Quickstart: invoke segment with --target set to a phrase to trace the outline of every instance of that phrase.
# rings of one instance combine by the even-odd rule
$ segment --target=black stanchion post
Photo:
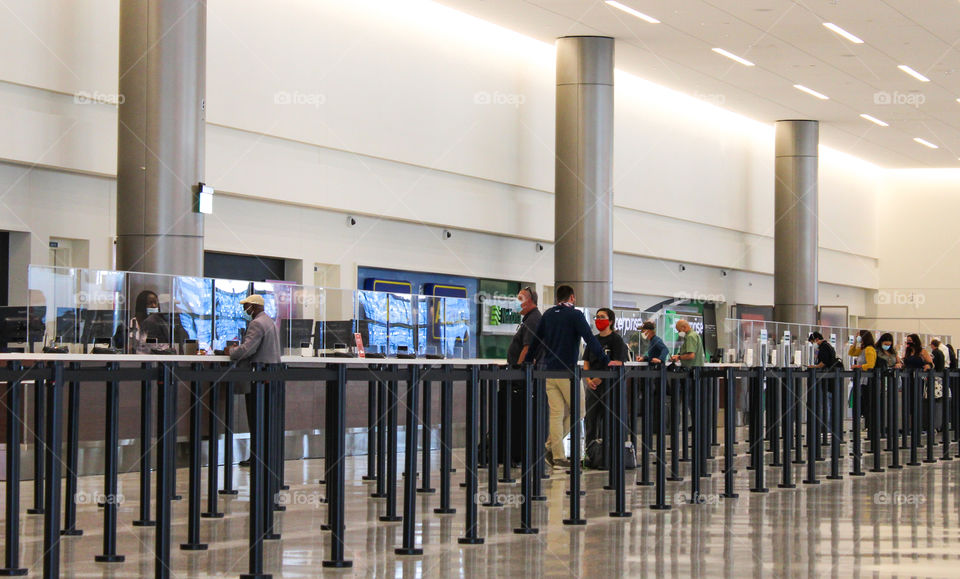
[[[925,463],[937,463],[934,453],[935,447],[935,419],[936,415],[935,380],[935,375],[932,366],[926,374],[926,393],[927,411],[924,413],[926,418],[925,422],[927,438]]]
[[[791,387],[793,397],[794,405],[795,426],[794,431],[794,444],[793,444],[795,455],[793,461],[793,465],[802,465],[806,463],[803,457],[803,410],[801,400],[804,390],[801,386],[804,380],[804,372],[797,372],[794,376],[794,381]]]
[[[27,509],[27,514],[44,514],[43,503],[44,491],[43,487],[44,481],[44,451],[45,443],[44,439],[45,411],[45,380],[37,378],[34,382],[34,428],[33,432],[34,446],[33,460],[34,464],[33,482],[34,490],[34,502],[33,507]],[[40,363],[35,366],[41,369],[44,364]]]
[[[849,473],[852,476],[866,476],[862,469],[862,449],[861,430],[860,423],[862,411],[862,393],[859,386],[862,370],[858,368],[854,370],[851,394],[852,400],[852,413],[853,415],[851,437],[853,446],[852,455],[852,466],[853,470]],[[880,379],[878,377],[880,372],[879,369],[874,372],[874,385],[879,384]]]
[[[489,431],[486,439],[481,438],[481,445],[486,447],[486,464],[488,472],[487,477],[488,486],[487,499],[481,506],[488,507],[502,507],[498,495],[499,438],[498,437],[503,425],[499,425],[499,410],[498,406],[499,390],[499,383],[497,379],[485,381],[487,385],[486,392],[488,400],[486,405],[489,422]]]
[[[952,460],[950,453],[950,412],[951,404],[955,403],[952,399],[949,386],[950,380],[950,374],[948,369],[945,369],[942,374],[943,387],[942,406],[942,445],[943,447],[941,460],[948,461]]]
[[[694,383],[696,389],[701,393],[699,430],[700,450],[698,454],[700,463],[699,474],[700,478],[708,478],[712,476],[708,469],[708,459],[712,459],[711,406],[709,393],[715,389],[716,377],[703,378],[703,368],[694,370],[695,376]]]
[[[162,579],[169,579],[171,572],[170,567],[171,519],[172,479],[168,472],[175,467],[175,401],[173,392],[176,387],[173,365],[164,362],[161,366],[162,375],[158,383],[157,426],[157,454],[156,513],[155,517],[157,529],[155,535],[155,577]]]
[[[700,499],[700,469],[701,465],[700,456],[701,449],[700,442],[702,431],[701,401],[700,392],[699,367],[688,371],[688,375],[685,381],[685,386],[692,389],[689,396],[691,403],[690,407],[691,413],[691,423],[693,430],[691,456],[692,454],[691,471],[691,499],[696,505]],[[697,374],[693,381],[690,376],[695,373]]]
[[[901,418],[898,406],[899,396],[898,389],[899,373],[893,374],[892,370],[886,371],[885,375],[879,370],[875,370],[874,377],[874,384],[881,384],[886,383],[886,389],[888,400],[889,417],[888,436],[892,439],[891,452],[891,464],[887,467],[892,470],[898,470],[903,468],[900,462],[900,454],[901,446],[898,442],[898,430],[906,428],[906,423],[901,423],[899,427],[897,423]]]
[[[45,480],[43,547],[43,576],[50,579],[60,577],[60,518],[62,422],[61,417],[64,382],[64,373],[63,362],[54,362],[53,367],[53,378],[46,382],[47,411],[45,429],[46,448],[44,453],[46,481]],[[113,492],[116,493],[115,478]]]
[[[637,486],[653,486],[654,483],[650,480],[650,466],[649,461],[652,444],[652,379],[644,376],[641,380],[642,432],[640,439],[640,460],[641,478],[636,482]]]
[[[421,467],[421,484],[416,492],[426,494],[431,494],[437,491],[431,486],[432,472],[431,456],[432,452],[432,419],[431,415],[432,405],[432,380],[426,380],[421,384],[422,392],[422,411],[421,428],[422,432],[421,441],[422,462]]]
[[[151,436],[152,424],[153,403],[152,399],[153,379],[141,381],[140,398],[140,441],[139,474],[140,501],[139,508],[139,519],[132,521],[133,526],[143,527],[155,526],[156,522],[151,519],[151,500],[150,496],[151,482],[151,458],[153,445]],[[146,363],[142,366],[146,369],[154,369],[154,364]],[[71,384],[71,398],[73,398],[73,384]],[[73,498],[68,496],[68,501]]]
[[[20,509],[20,434],[23,427],[23,420],[21,416],[22,395],[20,379],[6,383],[6,419],[5,438],[7,450],[6,455],[5,516],[4,567],[0,569],[0,576],[22,576],[27,574],[27,568],[20,567],[19,554],[20,538],[19,531]],[[10,362],[10,368],[16,375],[23,371],[20,362]]]
[[[337,378],[335,384],[328,384],[327,395],[327,403],[334,408],[332,424],[327,425],[327,434],[333,438],[332,450],[333,454],[332,468],[327,476],[328,509],[334,514],[330,520],[331,533],[330,546],[330,558],[321,562],[324,568],[352,568],[352,561],[344,559],[345,513],[344,509],[345,499],[345,467],[344,463],[345,447],[345,408],[347,369],[346,364],[337,364]]]
[[[782,399],[783,415],[783,459],[781,469],[781,481],[778,485],[779,488],[795,488],[796,486],[793,481],[791,457],[795,423],[794,422],[796,399],[794,392],[794,371],[791,366],[787,366],[784,371],[784,376],[781,381],[783,393]]]
[[[78,432],[79,428],[79,382],[73,381],[68,383],[69,399],[67,413],[67,449],[66,479],[64,497],[64,524],[60,535],[69,536],[78,536],[83,534],[82,530],[76,528],[76,496],[78,484],[79,454]],[[141,481],[141,505],[146,503],[146,514],[149,519],[149,478],[145,493]],[[72,371],[80,367],[78,363],[72,362],[69,366]],[[141,477],[144,469],[141,465]],[[149,463],[147,469],[149,473]]]
[[[478,536],[477,505],[478,476],[477,469],[477,432],[479,425],[479,367],[475,365],[469,366],[470,377],[467,383],[466,408],[466,502],[465,535],[457,539],[459,544],[482,544],[484,539]]]
[[[607,389],[611,393],[610,400],[613,410],[613,433],[612,444],[613,448],[612,461],[609,467],[614,473],[615,509],[608,514],[612,517],[623,518],[632,516],[631,512],[626,509],[625,485],[625,468],[624,459],[626,432],[626,417],[624,411],[626,406],[625,391],[626,372],[623,365],[616,367],[617,377],[611,381],[612,388]]]
[[[873,467],[870,472],[884,472],[882,465],[882,450],[879,423],[879,416],[881,412],[880,396],[881,382],[877,378],[879,371],[874,371],[874,382],[871,389],[870,403],[872,407],[870,411],[871,417],[869,422],[868,433],[871,439],[871,450],[873,454]],[[864,388],[858,379],[853,387],[859,390]],[[894,447],[897,447],[896,440],[895,429],[892,429],[893,434],[892,438]]]
[[[504,423],[501,428],[503,435],[503,455],[502,460],[503,468],[502,477],[499,482],[506,484],[511,484],[516,482],[511,473],[512,463],[517,457],[513,456],[513,451],[512,447],[513,443],[512,429],[513,423],[513,402],[512,404],[514,382],[511,380],[507,380],[500,383],[500,388],[503,393],[503,399],[502,397]]]
[[[381,522],[399,522],[402,518],[396,514],[397,461],[398,429],[398,413],[397,406],[398,400],[397,381],[392,379],[387,384],[386,412],[387,416],[387,437],[386,476],[382,477],[385,481],[386,512],[378,518]],[[396,366],[390,370],[397,371]],[[410,436],[409,431],[405,436]]]
[[[734,492],[734,448],[735,440],[734,435],[736,424],[735,384],[736,372],[732,366],[726,369],[725,380],[724,436],[724,464],[725,486],[724,492],[721,496],[725,498],[738,498],[738,494]]]
[[[453,410],[452,393],[453,382],[451,378],[452,366],[448,364],[443,366],[443,380],[441,384],[441,438],[440,459],[441,463],[440,472],[441,476],[440,485],[440,507],[433,510],[438,514],[452,514],[457,511],[450,504],[451,477],[452,447]]]
[[[376,490],[369,495],[373,498],[386,498],[387,460],[388,428],[387,396],[387,382],[378,379],[377,386],[377,420],[376,434],[377,438],[376,447],[377,456],[376,461]],[[383,367],[378,365],[378,369]]]
[[[666,366],[661,363],[658,387],[657,438],[656,461],[656,482],[655,503],[649,507],[654,510],[671,510],[671,505],[666,504],[666,480],[665,473],[666,469],[665,456],[666,451],[665,446],[665,416],[667,380]]]
[[[272,576],[264,573],[263,542],[266,531],[265,514],[272,501],[268,495],[267,462],[266,402],[267,394],[265,377],[258,379],[253,383],[255,424],[251,426],[249,535],[249,548],[248,553],[249,573],[241,575],[241,579],[265,579]],[[257,364],[257,369],[262,370],[261,365]]]
[[[377,399],[378,389],[376,380],[369,380],[368,385],[367,410],[367,449],[366,474],[362,476],[362,480],[369,481],[374,481],[377,479],[376,472],[376,457],[378,418],[377,409]]]
[[[819,388],[816,368],[810,368],[807,373],[806,401],[807,417],[806,441],[808,454],[807,461],[807,478],[803,480],[803,484],[814,485],[819,484],[816,471],[817,451],[820,447],[818,437],[818,399],[817,392]]]
[[[417,445],[417,432],[419,421],[417,410],[419,402],[420,367],[414,364],[409,367],[409,371],[406,406],[405,443],[405,471],[403,505],[402,546],[394,550],[397,555],[419,555],[423,553],[422,549],[415,546],[416,513]]]
[[[189,436],[190,455],[189,459],[188,492],[187,542],[180,544],[180,550],[193,551],[205,550],[209,547],[200,541],[200,515],[202,498],[201,493],[201,467],[200,463],[201,441],[201,426],[200,422],[201,404],[200,382],[195,378],[190,381]],[[192,368],[196,373],[202,369],[202,364],[193,362]]]
[[[224,476],[223,489],[218,492],[222,495],[234,495],[239,494],[237,490],[233,488],[233,472],[234,466],[233,461],[234,455],[233,451],[234,427],[234,386],[233,382],[227,382],[225,386],[224,399]]]
[[[581,493],[580,489],[581,459],[581,420],[580,403],[581,367],[577,364],[573,369],[573,375],[570,384],[570,411],[572,416],[570,421],[571,425],[570,438],[570,509],[569,518],[563,520],[564,525],[586,525],[586,520],[581,517],[580,501]]]
[[[768,424],[765,420],[765,394],[764,390],[765,380],[765,371],[764,367],[757,367],[754,385],[754,403],[752,413],[755,408],[756,416],[755,424],[757,428],[751,449],[754,459],[755,478],[754,486],[749,490],[754,493],[766,493],[770,491],[765,485],[765,453],[766,425]]]
[[[208,415],[208,481],[207,496],[208,504],[207,511],[200,514],[202,518],[223,518],[224,514],[218,511],[218,502],[219,444],[218,412],[219,402],[219,391],[220,387],[218,383],[210,383],[208,391],[209,408]],[[224,467],[229,469],[229,464]]]
[[[536,430],[535,417],[535,410],[533,402],[534,388],[533,367],[530,363],[523,365],[524,373],[524,389],[523,404],[521,410],[524,415],[524,427],[523,446],[521,456],[522,471],[521,476],[521,487],[523,498],[523,502],[521,506],[521,525],[513,530],[518,534],[536,534],[540,531],[532,525],[532,501],[534,481],[538,477],[534,465],[534,457],[536,445],[535,434]]]
[[[782,416],[782,404],[779,385],[775,387],[768,387],[766,379],[762,380],[765,385],[764,389],[765,395],[768,399],[767,432],[772,453],[771,467],[782,467],[781,456],[780,436]],[[785,458],[789,461],[789,455]],[[775,379],[779,382],[779,378]]]
[[[680,470],[680,446],[681,442],[680,431],[680,416],[682,404],[681,395],[681,382],[675,378],[668,379],[668,384],[672,385],[671,406],[671,451],[670,476],[665,480],[673,482],[678,482],[683,481]],[[667,365],[664,361],[663,366]]]
[[[104,518],[103,529],[103,553],[94,557],[96,561],[111,563],[125,561],[125,556],[116,554],[116,542],[118,503],[118,476],[119,442],[118,438],[119,416],[119,383],[115,380],[111,380],[106,384],[105,445],[104,504],[103,514]],[[110,362],[106,368],[111,372],[116,372],[120,366],[115,362]]]
[[[546,440],[546,421],[548,417],[548,412],[546,405],[544,383],[542,379],[534,379],[533,407],[535,428],[536,435],[535,440],[535,452],[533,456],[535,472],[533,494],[531,498],[535,501],[546,501],[546,497],[542,492],[542,480],[551,477],[545,472]]]
[[[831,435],[831,460],[830,473],[826,478],[829,480],[842,480],[843,476],[840,473],[840,464],[843,423],[843,411],[844,405],[842,401],[842,383],[839,370],[835,369],[833,373],[833,377],[831,381],[832,391],[832,401],[831,410],[829,419]]]
[[[920,425],[922,412],[921,398],[922,392],[922,386],[920,379],[919,370],[911,369],[909,377],[909,387],[910,409],[908,414],[910,418],[910,460],[906,466],[920,466],[918,455],[918,447],[921,431]]]
[[[690,462],[689,449],[689,444],[688,417],[691,411],[692,405],[692,400],[690,384],[690,376],[688,372],[682,380],[677,380],[677,390],[680,394],[679,400],[682,401],[680,423],[681,431],[681,462]]]

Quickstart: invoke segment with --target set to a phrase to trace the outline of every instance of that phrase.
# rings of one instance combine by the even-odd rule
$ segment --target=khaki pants
[[[570,432],[571,416],[570,398],[571,392],[571,379],[553,379],[547,378],[546,383],[546,393],[550,414],[549,431],[546,444],[546,448],[551,451],[554,459],[565,459],[566,455],[562,443],[564,437]],[[584,412],[584,397],[581,384],[575,386],[580,389],[580,407],[576,420],[580,420]]]

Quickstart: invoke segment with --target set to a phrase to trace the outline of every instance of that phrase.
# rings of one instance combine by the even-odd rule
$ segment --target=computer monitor
[[[310,343],[314,332],[314,321],[310,319],[293,318],[280,320],[280,331],[281,347],[287,349],[300,348],[303,343]]]

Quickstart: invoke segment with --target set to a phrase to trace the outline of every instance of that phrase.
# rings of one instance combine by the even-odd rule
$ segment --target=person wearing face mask
[[[533,344],[536,330],[542,315],[538,307],[538,293],[529,286],[520,290],[517,295],[518,308],[522,319],[507,350],[507,364],[516,369],[533,359],[531,348]],[[515,462],[520,460],[522,455],[525,412],[523,394],[525,385],[523,380],[512,381],[509,392],[506,388],[501,394],[499,410],[505,414],[501,416],[500,424],[506,427],[506,396],[513,396],[512,400],[521,402],[511,404],[511,460]],[[506,453],[501,450],[497,455],[504,458]],[[505,445],[505,435],[498,438]]]
[[[701,337],[697,333],[693,331],[691,325],[685,320],[678,320],[675,325],[678,335],[683,341],[678,353],[670,358],[674,362],[679,362],[684,368],[699,367],[703,366],[705,362],[705,355]]]
[[[646,355],[638,358],[637,361],[644,361],[653,364],[660,364],[670,359],[669,350],[661,338],[656,335],[656,324],[650,320],[642,324],[641,329],[641,333],[643,337],[649,344]]]
[[[812,368],[825,369],[832,369],[843,366],[838,358],[835,350],[831,344],[825,340],[821,333],[815,331],[810,334],[807,341],[815,345],[817,349],[815,364],[811,365]]]
[[[883,333],[878,341],[876,353],[877,357],[877,367],[886,368],[901,368],[901,362],[897,353],[894,347],[894,340],[892,334],[888,333]]]
[[[242,341],[239,345],[229,346],[225,349],[224,354],[229,356],[231,360],[248,364],[258,363],[273,364],[281,362],[281,351],[279,333],[274,321],[264,310],[264,298],[259,295],[250,295],[239,302],[244,310],[244,316],[248,321],[247,328]],[[255,396],[249,384],[244,388],[246,412],[251,432],[255,421]],[[242,466],[249,465],[249,460],[241,462]]]
[[[538,325],[534,341],[534,357],[538,365],[547,370],[564,370],[572,372],[578,363],[580,342],[584,341],[602,364],[621,365],[620,361],[609,359],[597,338],[592,332],[583,313],[575,308],[576,296],[572,287],[568,285],[559,285],[556,291],[557,304],[544,313]],[[569,378],[547,378],[545,388],[550,414],[546,461],[554,468],[568,468],[570,464],[566,457],[562,441],[570,430],[571,416],[573,411],[570,407],[571,392],[573,387],[581,388],[581,384],[573,384]],[[584,396],[580,396],[580,406],[574,419],[579,421],[584,409]]]
[[[131,323],[132,335],[130,347],[138,353],[150,353],[146,343],[148,339],[155,339],[157,343],[169,345],[173,339],[170,323],[161,313],[158,295],[153,290],[144,290],[139,293],[135,302],[134,317]]]
[[[584,439],[588,444],[592,441],[604,438],[601,426],[601,418],[604,408],[610,404],[607,395],[610,381],[599,378],[586,379],[585,402],[586,408],[584,420]],[[615,313],[610,308],[599,308],[595,316],[594,324],[598,331],[597,338],[609,359],[624,362],[629,360],[629,352],[626,344],[622,338],[613,328],[616,321]],[[584,353],[583,370],[606,370],[608,366],[593,352],[589,350]]]

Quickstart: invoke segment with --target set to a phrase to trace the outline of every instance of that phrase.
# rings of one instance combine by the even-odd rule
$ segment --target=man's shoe
[[[250,459],[245,459],[247,460],[243,460],[239,461],[238,466],[242,468],[249,468],[251,463]]]
[[[552,453],[552,451],[548,450],[547,450],[544,456],[544,458],[545,462],[548,467],[553,468],[554,464],[554,459]]]
[[[570,461],[565,459],[558,459],[553,462],[553,468],[559,470],[570,469],[571,465]]]

